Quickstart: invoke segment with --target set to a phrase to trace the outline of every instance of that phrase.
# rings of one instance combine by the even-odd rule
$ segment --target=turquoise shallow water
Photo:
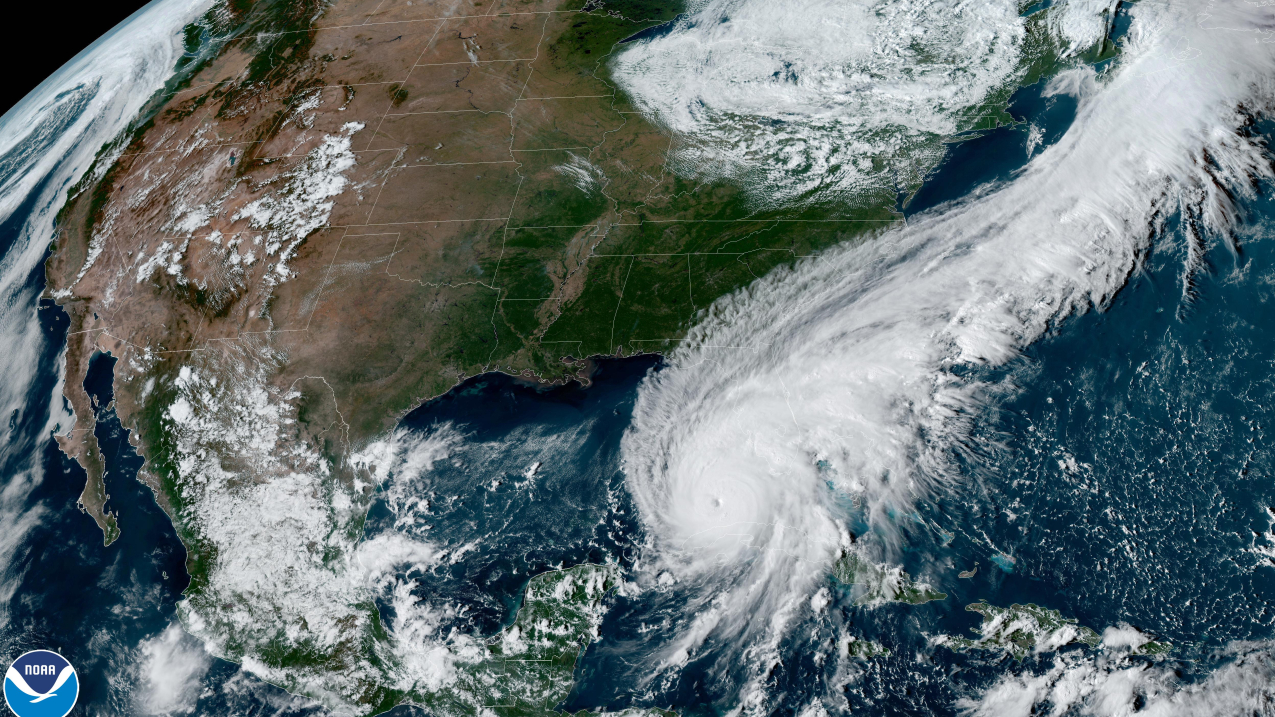
[[[1275,568],[1263,562],[1275,493],[1270,435],[1275,402],[1269,321],[1275,314],[1275,205],[1264,200],[1248,206],[1238,251],[1215,237],[1200,272],[1183,276],[1185,248],[1173,225],[1107,310],[1066,319],[1021,357],[995,370],[969,370],[998,390],[957,459],[961,479],[899,522],[906,537],[904,568],[935,577],[948,599],[919,606],[853,607],[847,589],[827,581],[835,598],[830,619],[797,626],[767,684],[787,714],[832,693],[837,708],[853,714],[957,714],[957,700],[977,696],[1003,675],[1044,672],[1056,658],[1050,653],[1018,662],[994,653],[959,654],[932,644],[934,634],[966,634],[980,619],[963,608],[973,601],[1038,603],[1098,630],[1124,622],[1172,642],[1177,648],[1167,659],[1183,682],[1198,681],[1229,660],[1228,644],[1275,639]],[[415,576],[419,597],[462,607],[451,627],[489,635],[510,622],[529,576],[560,565],[613,560],[628,568],[640,558],[641,528],[624,488],[619,446],[641,378],[661,365],[654,356],[601,362],[592,387],[533,388],[503,376],[479,376],[405,417],[401,428],[423,439],[449,429],[462,440],[414,489],[432,502],[429,517],[409,526],[421,537],[449,547],[478,546],[444,567]],[[100,405],[98,433],[108,463],[107,486],[123,530],[121,540],[105,549],[95,525],[74,506],[85,476],[45,434],[67,322],[59,309],[36,299],[43,285],[39,268],[26,277],[28,303],[5,311],[30,313],[44,337],[24,406],[7,417],[0,449],[0,507],[15,539],[3,545],[0,644],[8,655],[43,646],[59,648],[80,670],[82,713],[133,713],[141,645],[169,627],[186,580],[183,551],[167,519],[135,477],[139,464],[110,409],[111,358],[96,359],[86,384]],[[644,682],[667,636],[645,628],[680,608],[677,590],[662,596],[615,597],[599,638],[582,655],[568,709],[661,705],[689,714],[728,713],[746,669],[710,670],[719,655],[708,649],[671,680]],[[1037,126],[1046,145],[1065,131],[1074,110],[1067,98],[1042,98],[1039,86],[1021,91],[1010,108],[1024,121],[956,146],[907,209],[916,213],[963,196],[982,183],[1009,179],[1027,161],[1029,128]],[[202,677],[194,710],[204,714],[291,714],[317,711],[229,665],[213,659]],[[892,650],[841,675],[816,655],[845,633],[878,642]],[[369,514],[368,535],[389,529],[396,519],[389,494],[382,494]],[[33,206],[22,206],[0,228],[0,249],[9,252]],[[971,579],[954,577],[978,565]]]
[[[975,437],[1000,446],[965,465],[967,481],[904,522],[910,540],[904,568],[918,575],[980,566],[974,578],[941,583],[949,599],[917,607],[852,608],[842,599],[837,621],[806,627],[827,642],[841,629],[888,646],[894,654],[874,659],[843,689],[851,713],[954,713],[954,700],[977,693],[1007,670],[1044,670],[1049,655],[1018,665],[986,653],[963,655],[927,645],[927,634],[962,634],[979,621],[962,606],[976,600],[1041,603],[1098,630],[1124,621],[1174,643],[1183,680],[1199,679],[1216,666],[1215,650],[1233,641],[1274,638],[1275,573],[1253,550],[1269,527],[1266,506],[1275,505],[1269,430],[1275,398],[1269,359],[1275,352],[1264,326],[1275,303],[1275,245],[1261,235],[1270,207],[1252,207],[1252,227],[1238,257],[1219,244],[1191,299],[1183,301],[1180,249],[1164,244],[1107,311],[1070,319],[1022,358],[986,377],[1004,388],[1005,398],[982,418]],[[468,607],[458,627],[490,634],[510,621],[528,575],[562,564],[613,559],[630,565],[641,533],[625,498],[617,448],[639,380],[658,361],[643,358],[604,363],[594,386],[539,390],[500,376],[476,379],[406,418],[404,425],[422,433],[449,424],[467,436],[456,458],[430,477],[429,491],[449,498],[422,535],[449,543],[478,542],[481,548],[447,569],[419,577],[421,594]],[[55,644],[84,674],[83,703],[105,707],[121,699],[111,677],[128,671],[138,644],[167,628],[184,583],[183,552],[166,518],[134,476],[139,463],[108,410],[97,428],[110,466],[106,482],[124,529],[121,541],[104,550],[94,524],[74,507],[83,474],[38,433],[56,375],[52,368],[65,321],[48,306],[39,312],[48,336],[42,382],[31,389],[31,409],[10,419],[4,458],[12,467],[37,455],[46,477],[23,498],[22,510],[38,522],[3,571],[14,591],[2,639],[10,651]],[[706,680],[693,662],[676,683],[635,690],[656,644],[634,628],[676,608],[676,595],[660,601],[620,599],[579,666],[580,683],[568,708],[619,707],[635,699],[697,713],[724,711],[731,681]],[[225,663],[213,662],[200,710],[263,709],[282,700],[289,712],[309,709]],[[772,680],[799,707],[830,679],[803,640],[790,646]],[[88,385],[104,407],[109,401],[109,358],[96,361]],[[534,490],[490,486],[495,479],[516,483],[532,456],[543,464]],[[369,534],[381,530],[387,517],[382,503],[372,509]],[[13,491],[16,468],[5,471]]]

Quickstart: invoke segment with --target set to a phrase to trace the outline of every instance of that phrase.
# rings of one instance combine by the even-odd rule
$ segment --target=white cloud
[[[1223,653],[1228,662],[1197,683],[1180,682],[1171,666],[1089,656],[1084,653],[1060,655],[1051,669],[1041,674],[1007,675],[977,698],[962,700],[958,705],[968,717],[1014,717],[1075,715],[1089,717],[1123,717],[1134,714],[1150,717],[1248,717],[1271,714],[1271,706],[1275,701],[1275,661],[1269,644],[1249,644],[1237,643]]]
[[[1126,624],[1107,627],[1102,634],[1102,647],[1109,649],[1116,649],[1127,648],[1135,652],[1144,645],[1152,641],[1151,637],[1133,627]]]
[[[351,147],[351,136],[364,128],[364,123],[350,122],[343,125],[341,134],[325,136],[324,141],[306,155],[300,164],[282,175],[281,179],[286,180],[281,188],[244,206],[234,215],[234,219],[248,219],[252,227],[269,230],[265,238],[267,255],[273,257],[278,251],[278,258],[267,278],[267,283],[274,284],[290,278],[292,273],[287,264],[302,241],[327,223],[335,206],[333,198],[345,191],[348,183],[345,173],[355,166],[356,160]]]
[[[135,20],[112,30],[55,73],[0,118],[0,221],[10,222],[17,210],[29,211],[0,258],[0,344],[6,348],[0,354],[0,414],[6,417],[48,411],[38,435],[9,432],[6,444],[0,447],[0,460],[29,455],[5,466],[7,478],[0,496],[0,522],[7,527],[0,538],[0,579],[0,605],[7,606],[22,577],[12,560],[45,513],[44,507],[26,504],[31,491],[42,479],[41,454],[28,441],[45,439],[56,427],[69,428],[73,419],[62,406],[64,355],[57,356],[58,380],[51,396],[32,395],[37,375],[50,369],[40,358],[47,347],[36,307],[43,286],[31,283],[32,272],[45,259],[56,216],[64,204],[67,189],[82,177],[104,143],[116,137],[171,75],[174,62],[182,53],[180,29],[207,5],[207,0],[169,0],[146,6]],[[90,267],[103,248],[99,240],[90,244],[85,264]],[[0,624],[8,620],[7,608],[0,607]]]
[[[355,579],[362,584],[371,585],[378,584],[391,577],[396,569],[421,571],[433,566],[440,560],[440,554],[436,547],[428,543],[418,541],[396,533],[384,533],[361,542],[355,552],[353,562],[360,570]]]
[[[1014,0],[969,3],[952,0],[801,0],[779,3],[757,0],[699,0],[664,36],[631,44],[613,62],[620,83],[654,119],[678,133],[686,144],[673,158],[676,169],[690,175],[739,177],[763,205],[783,204],[809,192],[851,192],[892,187],[896,164],[922,172],[943,154],[935,139],[966,128],[961,118],[1017,76],[1026,33]]]
[[[139,710],[146,715],[180,715],[192,713],[202,688],[201,681],[212,662],[200,643],[187,635],[175,622],[161,633],[141,643],[139,649],[141,659],[139,664],[138,689],[135,696]]]
[[[1184,3],[1133,6],[1134,21],[1119,65],[1081,98],[1077,118],[1059,142],[1039,152],[1014,180],[910,220],[908,226],[856,247],[841,247],[789,270],[780,270],[715,304],[683,345],[642,387],[623,449],[627,481],[646,525],[649,544],[642,565],[649,581],[665,570],[696,590],[668,642],[668,664],[673,665],[715,633],[728,651],[763,656],[787,628],[790,604],[808,600],[844,539],[841,526],[854,504],[874,530],[866,537],[887,552],[899,537],[892,516],[909,514],[912,505],[952,479],[951,456],[969,450],[969,422],[986,404],[988,387],[970,381],[953,368],[1004,363],[1068,315],[1104,305],[1125,282],[1162,215],[1186,207],[1209,232],[1226,233],[1235,221],[1235,197],[1252,196],[1254,178],[1272,178],[1264,148],[1243,133],[1247,118],[1238,107],[1270,107],[1274,99],[1275,45],[1269,42],[1275,6]]]

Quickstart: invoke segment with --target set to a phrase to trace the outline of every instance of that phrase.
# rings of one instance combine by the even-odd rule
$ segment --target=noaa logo
[[[6,673],[4,684],[4,694],[7,705],[19,717],[64,717],[72,710],[78,695],[78,680],[75,670],[66,659],[56,652],[44,650],[35,650],[22,655],[11,664]]]

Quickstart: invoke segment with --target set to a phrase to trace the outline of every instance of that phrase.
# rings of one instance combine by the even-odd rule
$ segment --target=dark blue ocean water
[[[982,598],[996,604],[1035,601],[1097,629],[1124,622],[1174,642],[1181,679],[1196,680],[1217,665],[1216,649],[1231,641],[1275,638],[1275,572],[1252,551],[1269,525],[1265,507],[1275,505],[1270,429],[1275,408],[1274,341],[1265,330],[1275,309],[1275,243],[1267,236],[1275,206],[1264,200],[1250,206],[1239,253],[1216,241],[1189,294],[1183,291],[1185,246],[1171,229],[1108,310],[1071,318],[1015,362],[976,376],[999,386],[1003,397],[978,422],[974,442],[991,447],[964,465],[963,481],[903,521],[909,541],[903,567],[917,575],[944,575],[979,565],[972,580],[944,579],[947,600],[919,606],[852,607],[842,587],[830,621],[800,626],[767,685],[793,713],[832,686],[851,714],[953,714],[955,699],[976,695],[1004,672],[1044,669],[1049,655],[1017,663],[993,653],[956,654],[929,644],[928,635],[966,633],[979,619],[963,606]],[[640,531],[623,486],[618,449],[641,377],[660,366],[653,356],[600,362],[592,386],[534,387],[505,376],[480,376],[408,415],[401,428],[422,440],[449,430],[462,438],[414,489],[431,504],[406,527],[451,550],[476,545],[443,568],[414,576],[420,596],[462,606],[461,628],[489,635],[510,622],[529,576],[561,565],[612,560],[630,567]],[[85,477],[45,432],[68,320],[57,307],[42,303],[34,312],[46,339],[25,408],[7,417],[0,453],[0,503],[13,546],[0,571],[0,646],[8,657],[39,647],[61,650],[78,668],[83,690],[75,714],[134,713],[139,646],[169,628],[186,581],[183,550],[167,518],[135,476],[140,464],[110,407],[112,358],[97,357],[85,383],[98,404],[98,434],[108,466],[106,485],[123,534],[106,548],[94,523],[75,506]],[[615,596],[600,638],[584,652],[568,709],[624,707],[635,699],[692,714],[727,713],[738,670],[714,670],[711,650],[672,681],[638,688],[650,653],[640,623],[674,607]],[[1006,180],[1028,160],[1027,133],[1034,124],[1047,145],[1071,123],[1075,105],[1066,97],[1042,98],[1040,84],[1016,94],[1011,110],[1022,122],[956,145],[907,208],[911,214],[959,197],[985,182]],[[194,709],[207,714],[304,714],[318,711],[224,662],[212,660]],[[839,678],[813,656],[844,631],[881,642],[893,652]],[[402,517],[383,493],[370,512],[367,531],[375,535]],[[12,247],[29,206],[0,226],[0,252]],[[33,297],[42,285],[41,266],[27,278]]]
[[[1221,242],[1208,253],[1209,268],[1196,278],[1196,297],[1183,301],[1183,246],[1163,243],[1107,311],[1074,318],[1009,365],[978,377],[1001,385],[1007,397],[979,421],[972,444],[996,447],[965,463],[962,480],[935,502],[923,505],[916,520],[901,519],[911,540],[905,567],[914,574],[947,575],[937,587],[950,595],[945,601],[846,615],[867,636],[895,649],[895,654],[874,660],[846,691],[853,711],[865,714],[946,714],[957,697],[973,697],[1004,672],[1044,672],[1053,656],[1030,657],[1021,665],[998,653],[959,654],[926,645],[927,635],[968,633],[982,618],[962,608],[980,599],[1002,606],[1030,602],[1054,609],[1101,633],[1108,625],[1129,624],[1177,646],[1170,658],[1182,682],[1201,680],[1221,662],[1220,650],[1233,641],[1275,639],[1275,570],[1252,551],[1272,522],[1265,508],[1275,505],[1275,457],[1268,433],[1275,417],[1274,342],[1266,329],[1275,313],[1275,241],[1260,228],[1244,238],[1239,256]],[[1255,226],[1271,226],[1275,204],[1264,202],[1250,211]],[[979,569],[972,579],[953,579],[955,570]]]
[[[1169,660],[1182,683],[1202,679],[1227,658],[1221,649],[1234,641],[1275,639],[1275,570],[1253,548],[1272,545],[1258,534],[1271,530],[1275,464],[1268,433],[1275,422],[1275,342],[1266,330],[1275,313],[1275,202],[1265,199],[1248,205],[1238,247],[1212,236],[1203,268],[1186,274],[1187,248],[1174,220],[1110,307],[1065,320],[1058,329],[1006,366],[967,374],[996,386],[1000,397],[977,422],[961,472],[948,491],[899,522],[909,540],[903,568],[931,579],[949,598],[921,606],[851,607],[847,589],[828,581],[844,600],[831,621],[802,623],[766,683],[771,693],[786,696],[786,712],[800,711],[829,684],[837,684],[850,714],[957,714],[956,700],[976,697],[1005,673],[1044,672],[1052,662],[1052,653],[1019,662],[995,652],[956,653],[930,643],[932,635],[972,635],[982,617],[963,608],[981,599],[1002,606],[1030,602],[1056,610],[1097,631],[1125,623],[1176,646]],[[649,688],[642,679],[662,643],[641,630],[677,606],[620,598],[603,628],[603,640],[588,648],[573,708],[627,705],[634,696],[642,703],[676,707],[687,714],[722,714],[734,708],[733,691],[750,672],[747,666],[721,670],[723,653],[709,647],[672,682]],[[1037,125],[1043,145],[1057,140],[1075,116],[1075,101],[1065,96],[1043,98],[1043,84],[1020,90],[1010,106],[1021,122],[956,145],[907,209],[918,212],[961,197],[982,184],[1010,180],[1027,159],[1027,127]],[[847,677],[816,657],[843,631],[884,644],[893,654],[864,663]],[[978,567],[971,579],[956,579],[955,573]]]
[[[384,495],[372,505],[366,530],[368,537],[384,531],[401,531],[450,551],[469,544],[478,546],[442,568],[409,576],[418,582],[417,594],[428,601],[444,597],[467,607],[463,628],[491,635],[512,620],[529,577],[556,567],[612,561],[630,562],[634,558],[633,517],[620,468],[619,441],[630,420],[639,380],[660,363],[655,355],[627,359],[597,361],[588,389],[577,383],[553,387],[538,386],[501,374],[477,377],[407,415],[400,425],[413,440],[425,440],[441,431],[462,437],[433,468],[410,485],[410,495],[429,498],[430,509],[415,511],[410,521],[393,512]],[[537,467],[532,477],[524,475],[532,465]]]
[[[123,530],[120,539],[104,548],[101,530],[76,504],[86,479],[85,471],[62,454],[46,428],[55,406],[49,404],[59,383],[60,355],[70,322],[61,308],[38,298],[44,287],[44,265],[40,263],[27,275],[21,292],[31,303],[5,310],[30,313],[44,339],[35,360],[37,371],[25,387],[25,405],[9,414],[0,432],[0,657],[7,662],[32,649],[56,649],[76,666],[81,690],[72,715],[138,713],[133,688],[138,681],[139,645],[163,632],[173,622],[176,603],[188,582],[184,548],[149,490],[135,478],[142,462],[128,442],[112,407],[111,374],[114,358],[95,356],[84,384],[94,398],[98,423],[95,430],[107,465],[106,488]],[[243,674],[234,664],[215,662],[207,672],[208,690],[200,705],[220,714],[302,713],[305,706],[282,691]],[[22,245],[24,224],[40,208],[34,205],[44,186],[37,186],[0,227],[0,257]],[[55,120],[73,122],[82,106]],[[14,154],[32,150],[21,143]],[[3,157],[0,166],[8,167],[10,157]]]
[[[962,607],[980,598],[998,604],[1033,602],[1058,610],[1098,630],[1124,621],[1175,643],[1184,679],[1200,677],[1213,666],[1212,650],[1233,640],[1274,638],[1275,569],[1258,566],[1253,534],[1269,529],[1264,507],[1275,504],[1269,431],[1275,394],[1266,321],[1275,305],[1275,243],[1254,232],[1238,256],[1223,244],[1214,247],[1193,299],[1183,304],[1182,247],[1164,243],[1107,311],[1074,318],[1016,362],[987,377],[1011,393],[978,429],[1006,446],[986,462],[968,466],[969,482],[921,511],[904,567],[916,574],[933,574],[937,565],[980,569],[973,579],[943,582],[948,600],[917,607],[851,608],[843,601],[837,626],[890,647],[894,654],[871,661],[844,689],[851,712],[866,714],[949,714],[955,698],[973,695],[1007,670],[1040,669],[1030,658],[1022,667],[990,653],[960,655],[926,645],[927,634],[961,634],[979,621]],[[425,534],[453,545],[476,542],[481,546],[445,570],[415,576],[422,596],[443,597],[469,608],[466,628],[489,634],[508,623],[529,575],[560,565],[614,559],[629,565],[637,530],[622,489],[617,449],[640,378],[659,362],[648,357],[601,363],[594,386],[539,389],[502,376],[480,377],[408,416],[403,425],[423,435],[447,425],[465,436],[458,450],[432,473],[427,488],[437,506]],[[108,463],[107,486],[123,530],[120,541],[103,549],[99,530],[74,505],[85,476],[39,432],[66,321],[56,308],[45,305],[38,313],[47,337],[47,375],[31,391],[32,409],[11,419],[7,441],[36,450],[45,475],[24,497],[24,506],[40,515],[4,574],[14,588],[2,639],[11,655],[37,647],[57,647],[75,663],[83,679],[82,708],[130,710],[114,680],[130,679],[139,644],[168,627],[185,581],[183,548],[150,494],[134,477],[139,464],[110,408],[110,357],[96,358],[86,384],[100,405],[97,431]],[[644,668],[616,664],[643,655],[633,620],[660,608],[616,601],[599,642],[589,648],[577,671],[581,682],[567,708],[622,707],[634,694],[632,676]],[[274,688],[242,675],[234,665],[214,661],[198,709],[221,712],[310,711]],[[725,685],[694,663],[654,700],[689,713],[725,712]],[[774,687],[791,694],[794,711],[829,677],[802,640],[773,675]],[[369,534],[384,528],[392,518],[381,500],[370,513]],[[542,462],[534,487],[517,485],[530,462]],[[810,625],[823,642],[836,638],[832,627]],[[1255,225],[1275,207],[1252,207]],[[24,459],[10,450],[6,462]]]
[[[970,132],[968,138],[950,145],[944,158],[904,208],[906,216],[918,214],[946,202],[957,200],[967,195],[971,189],[988,183],[1009,181],[1025,164],[1027,160],[1061,138],[1074,119],[1077,108],[1077,99],[1067,94],[1044,97],[1047,81],[1043,80],[1035,84],[1018,90],[1009,101],[1008,111],[1015,120],[1014,124],[988,131]],[[1033,130],[1038,134],[1033,141]]]

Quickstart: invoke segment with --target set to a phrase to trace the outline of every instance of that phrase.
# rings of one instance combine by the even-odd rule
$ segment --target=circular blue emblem
[[[72,710],[78,695],[78,679],[75,671],[68,661],[58,653],[46,650],[34,650],[21,655],[7,669],[4,684],[4,694],[7,705],[17,717],[64,717]]]

